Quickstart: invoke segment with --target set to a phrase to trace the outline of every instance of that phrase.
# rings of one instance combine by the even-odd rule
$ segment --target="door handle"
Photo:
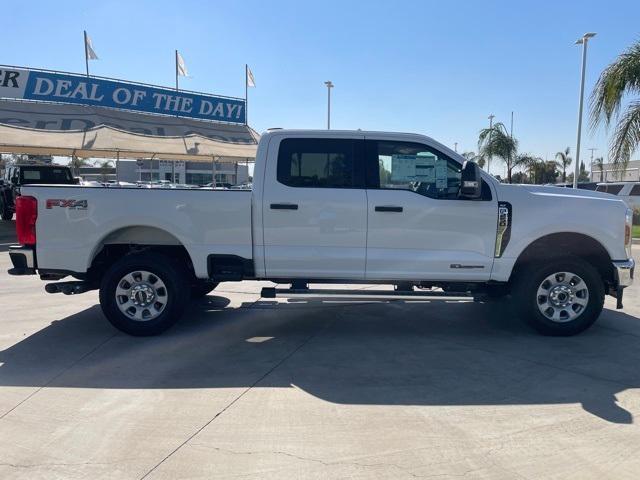
[[[399,206],[375,206],[375,211],[378,212],[403,212],[403,207]]]
[[[296,204],[282,203],[272,203],[270,206],[271,209],[278,210],[298,210],[298,205]]]

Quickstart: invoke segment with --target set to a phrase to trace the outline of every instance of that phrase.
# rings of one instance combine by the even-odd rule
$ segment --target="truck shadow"
[[[15,220],[8,221],[0,220],[0,253],[9,251],[9,245],[17,243],[16,232]]]
[[[602,419],[614,423],[633,423],[633,414],[618,404],[616,395],[640,386],[640,323],[636,317],[606,309],[597,325],[581,335],[568,338],[539,337],[504,310],[488,305],[459,302],[407,302],[401,301],[336,304],[316,300],[274,304],[268,301],[248,302],[241,308],[230,308],[224,297],[210,296],[190,309],[183,322],[161,337],[135,338],[118,333],[104,319],[98,305],[55,322],[0,353],[0,386],[133,389],[238,388],[298,388],[324,401],[346,404],[469,406],[577,404]]]

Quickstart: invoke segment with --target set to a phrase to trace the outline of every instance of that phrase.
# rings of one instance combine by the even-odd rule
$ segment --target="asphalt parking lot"
[[[180,325],[158,338],[131,338],[113,329],[102,316],[95,291],[75,297],[45,294],[42,282],[35,277],[10,278],[6,273],[11,232],[3,221],[0,238],[0,478],[164,479],[185,478],[395,478],[637,478],[640,467],[640,285],[627,290],[624,311],[616,311],[610,298],[601,319],[590,331],[572,338],[547,338],[538,336],[497,306],[455,301],[398,301],[336,302],[260,299],[261,285],[247,282],[223,284],[203,301],[194,304]]]

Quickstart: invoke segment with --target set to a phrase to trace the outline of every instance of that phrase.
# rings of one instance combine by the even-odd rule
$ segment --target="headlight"
[[[632,235],[633,217],[633,209],[627,208],[625,216],[625,230],[624,235],[625,247],[627,252],[628,258],[631,258]]]

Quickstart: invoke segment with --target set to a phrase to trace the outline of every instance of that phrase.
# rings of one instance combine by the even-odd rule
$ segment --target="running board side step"
[[[62,293],[66,295],[72,295],[84,293],[88,291],[96,289],[96,287],[92,287],[89,283],[82,281],[69,281],[67,282],[63,282],[49,283],[45,285],[45,291],[52,294],[55,293]]]
[[[310,288],[298,289],[293,288],[285,289],[281,289],[273,287],[264,287],[261,291],[261,298],[275,298],[279,296],[285,297],[290,296],[341,297],[391,297],[396,298],[437,297],[472,298],[474,295],[470,292],[419,291],[403,290],[367,290],[360,289],[356,290],[340,289],[308,289]]]

